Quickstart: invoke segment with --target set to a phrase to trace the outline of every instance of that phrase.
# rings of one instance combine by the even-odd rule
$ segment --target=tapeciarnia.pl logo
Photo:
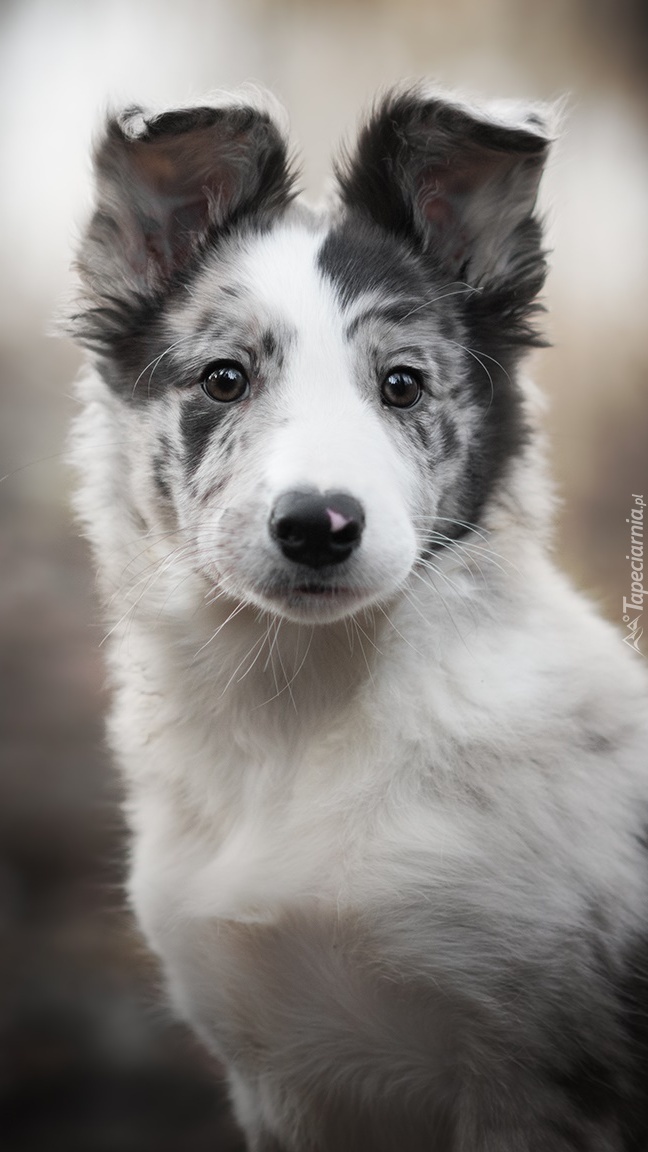
[[[644,573],[644,515],[645,503],[643,495],[633,494],[634,504],[626,521],[630,526],[630,550],[626,558],[630,563],[631,577],[631,595],[623,597],[623,621],[626,626],[626,634],[622,640],[641,653],[639,644],[644,630],[639,624],[644,605],[643,599],[648,593],[643,585]]]

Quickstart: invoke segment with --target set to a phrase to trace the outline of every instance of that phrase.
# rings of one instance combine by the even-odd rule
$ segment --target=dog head
[[[109,122],[96,154],[97,206],[78,259],[85,295],[73,325],[77,338],[92,350],[126,445],[121,483],[143,534],[167,532],[186,541],[186,555],[207,588],[297,621],[326,622],[392,598],[431,552],[454,546],[472,529],[527,437],[515,372],[522,350],[540,341],[532,322],[546,269],[535,202],[549,138],[539,111],[482,110],[417,89],[392,93],[378,105],[336,171],[338,195],[329,213],[315,213],[297,201],[288,147],[275,117],[262,108],[238,102],[148,116],[134,109]]]

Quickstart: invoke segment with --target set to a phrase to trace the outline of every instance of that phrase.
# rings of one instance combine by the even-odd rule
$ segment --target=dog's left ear
[[[494,287],[517,278],[521,262],[527,265],[534,251],[540,259],[540,229],[533,215],[539,183],[550,140],[541,109],[533,108],[521,113],[508,109],[502,115],[473,109],[464,104],[416,90],[391,94],[376,110],[360,134],[355,151],[336,171],[344,203],[392,232],[402,235],[430,254],[448,280],[460,279],[475,287]]]

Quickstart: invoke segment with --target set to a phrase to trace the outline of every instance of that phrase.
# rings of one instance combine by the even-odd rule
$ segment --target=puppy
[[[546,108],[473,106],[422,87],[395,90],[378,103],[336,170],[337,192],[326,212],[300,202],[280,114],[270,103],[237,99],[150,116],[135,108],[109,121],[96,153],[97,204],[78,256],[83,295],[71,331],[92,354],[74,434],[80,513],[94,546],[110,629],[109,659],[115,699],[109,734],[124,777],[133,840],[130,897],[148,942],[161,958],[174,1004],[226,1066],[235,1110],[252,1152],[635,1152],[648,1149],[648,802],[646,680],[641,663],[555,569],[547,550],[551,502],[536,425],[534,391],[518,374],[526,350],[542,342],[535,321],[546,266],[535,202],[552,131]]]

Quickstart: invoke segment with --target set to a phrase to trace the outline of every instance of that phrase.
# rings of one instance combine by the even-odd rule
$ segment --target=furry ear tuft
[[[73,334],[85,345],[104,347],[120,334],[127,312],[150,306],[219,231],[245,217],[260,218],[265,214],[283,211],[294,195],[294,179],[284,138],[268,113],[248,105],[234,103],[218,107],[194,107],[148,116],[137,107],[110,118],[94,158],[97,189],[96,208],[81,249],[78,266],[91,306],[72,322]]]
[[[550,141],[545,122],[545,109],[533,106],[523,111],[510,105],[474,108],[462,102],[416,89],[389,94],[360,133],[355,152],[336,170],[344,203],[388,230],[409,238],[438,262],[441,271],[449,280],[460,279],[474,287],[491,288],[513,281],[523,266],[525,279],[532,254],[544,266],[539,245],[539,229],[533,215],[538,186]],[[543,273],[534,288],[542,286]]]

